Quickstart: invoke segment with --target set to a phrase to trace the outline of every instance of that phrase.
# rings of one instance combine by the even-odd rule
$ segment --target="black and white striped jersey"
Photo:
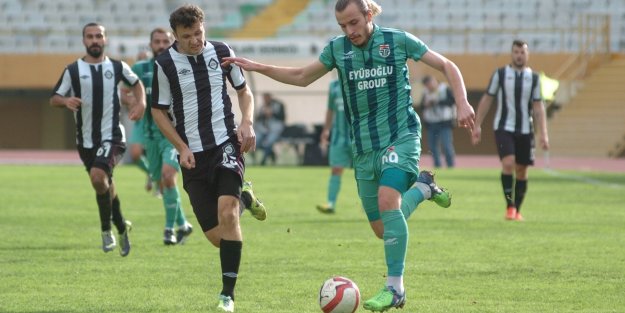
[[[74,116],[76,124],[76,137],[77,145],[87,148],[98,147],[102,141],[125,142],[123,127],[120,123],[120,101],[118,85],[121,81],[132,86],[139,82],[139,78],[126,63],[106,57],[103,62],[96,64],[91,64],[79,59],[67,66],[52,93],[64,96],[73,96],[81,99],[81,104]]]
[[[496,96],[498,104],[496,114],[495,112],[494,127],[495,130],[503,130],[519,134],[529,134],[533,133],[532,106],[533,102],[542,100],[541,93],[539,75],[527,67],[521,71],[517,71],[509,65],[496,70],[491,77],[487,92],[490,96]]]
[[[226,78],[235,89],[240,90],[247,85],[241,68],[235,65],[225,68],[221,66],[222,58],[235,55],[232,50],[226,43],[214,41],[206,41],[203,51],[200,55],[186,55],[178,52],[177,42],[156,58],[152,91],[152,108],[169,110],[176,131],[192,152],[204,151],[218,146],[230,138],[236,135],[236,125],[231,100],[227,93]]]

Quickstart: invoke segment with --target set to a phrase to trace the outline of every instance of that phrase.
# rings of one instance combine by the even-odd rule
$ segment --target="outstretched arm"
[[[473,129],[475,121],[475,112],[467,100],[466,90],[462,75],[459,69],[454,63],[443,56],[431,50],[429,50],[422,56],[421,61],[433,68],[436,69],[445,74],[446,78],[452,89],[457,107],[457,113],[458,125],[469,130]]]
[[[225,57],[222,66],[226,67],[233,63],[247,71],[254,71],[269,77],[282,83],[304,87],[315,81],[327,73],[329,72],[324,65],[318,60],[304,67],[283,67],[260,63],[247,59],[239,57]]]

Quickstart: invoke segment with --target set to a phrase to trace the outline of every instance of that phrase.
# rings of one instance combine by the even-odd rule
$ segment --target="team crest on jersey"
[[[209,68],[213,69],[211,70],[216,70],[219,64],[215,59],[211,58],[211,59],[208,64]]]
[[[113,73],[109,70],[107,70],[104,74],[105,78],[110,79],[113,77]]]
[[[386,58],[387,57],[390,55],[390,45],[388,44],[381,44],[379,47],[379,52],[381,56]]]

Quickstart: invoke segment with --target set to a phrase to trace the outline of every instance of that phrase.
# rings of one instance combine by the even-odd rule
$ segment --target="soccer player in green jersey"
[[[337,68],[345,102],[345,110],[350,126],[355,173],[360,198],[375,235],[383,240],[388,273],[386,283],[380,292],[364,302],[364,308],[373,311],[384,311],[394,307],[403,307],[406,298],[403,283],[403,274],[408,241],[408,231],[406,219],[424,199],[429,199],[444,207],[450,206],[449,193],[435,185],[432,173],[425,171],[419,174],[421,123],[411,104],[407,59],[421,61],[444,74],[452,87],[457,104],[458,125],[469,129],[473,128],[475,113],[467,100],[465,88],[461,73],[455,64],[443,56],[431,50],[414,35],[400,30],[381,27],[373,23],[373,17],[381,12],[381,7],[372,0],[337,0],[335,7],[336,19],[344,34],[331,40],[323,50],[318,60],[304,67],[285,67],[263,64],[241,58],[224,58],[224,65],[233,63],[248,71],[256,71],[280,82],[300,86],[307,86],[333,69]]]
[[[177,173],[181,170],[177,160],[177,153],[174,147],[163,135],[153,119],[150,110],[147,110],[142,119],[137,125],[143,127],[137,132],[143,136],[141,140],[146,151],[149,177],[155,182],[155,188],[162,190],[162,198],[165,211],[165,227],[163,241],[165,245],[183,244],[192,231],[192,225],[187,222],[181,202],[181,198],[177,183]],[[150,58],[136,63],[132,66],[132,70],[139,76],[146,88],[146,102],[149,109],[151,104],[151,94],[154,62],[154,58]],[[173,42],[173,37],[170,32],[162,28],[156,28],[151,32],[149,45],[153,56],[155,57],[167,49]],[[175,225],[179,226],[174,230]]]
[[[327,203],[316,206],[320,212],[330,214],[335,212],[336,204],[341,184],[341,179],[344,168],[352,166],[352,155],[348,121],[345,115],[343,101],[343,97],[339,80],[332,80],[329,86],[329,94],[325,121],[321,136],[321,141],[322,145],[327,145],[329,164],[331,168],[331,173],[328,185]]]

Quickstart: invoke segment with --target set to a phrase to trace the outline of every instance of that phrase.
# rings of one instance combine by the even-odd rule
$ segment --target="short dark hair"
[[[181,6],[171,13],[169,20],[170,26],[175,33],[176,27],[179,26],[186,28],[192,27],[195,23],[200,22],[200,23],[204,22],[204,13],[201,8],[196,5],[186,4]]]
[[[83,37],[85,36],[86,28],[95,26],[102,27],[104,30],[103,34],[104,33],[105,35],[105,31],[106,31],[104,26],[98,23],[94,22],[90,22],[83,27],[82,31],[82,35]]]
[[[529,45],[524,41],[519,39],[515,39],[512,44],[513,48],[514,46],[521,47]]]
[[[155,33],[163,33],[165,34],[170,33],[169,31],[164,28],[160,27],[156,27],[158,28],[153,29],[150,34],[150,40],[151,42],[153,38]]]

